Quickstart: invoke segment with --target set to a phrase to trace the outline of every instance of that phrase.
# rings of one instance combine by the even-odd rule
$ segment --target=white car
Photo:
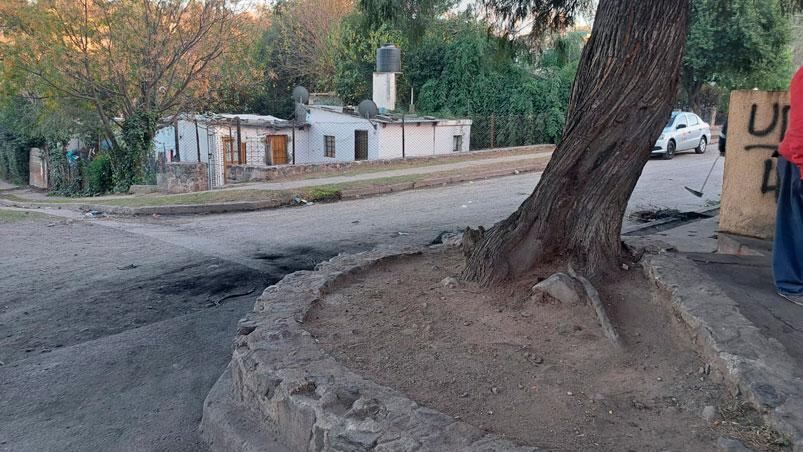
[[[703,154],[711,140],[711,134],[710,125],[702,120],[700,117],[693,113],[688,112],[673,111],[669,120],[652,151],[652,155],[660,155],[665,159],[672,159],[675,153],[680,151],[693,150],[699,154]]]

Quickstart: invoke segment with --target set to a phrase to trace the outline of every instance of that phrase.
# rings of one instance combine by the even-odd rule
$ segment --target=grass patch
[[[336,201],[342,198],[341,188],[334,186],[321,186],[312,188],[308,195],[309,201],[320,202]]]
[[[278,200],[288,200],[292,198],[292,193],[288,191],[245,189],[241,190],[223,190],[171,195],[147,195],[125,198],[104,200],[100,202],[96,200],[98,204],[128,207],[206,204],[232,202],[248,202]]]
[[[43,213],[4,209],[0,208],[0,223],[12,223],[26,221],[39,221],[48,219],[50,216]]]
[[[426,167],[472,161],[477,161],[522,155],[531,155],[535,158],[541,158],[541,155],[551,151],[545,148],[527,148],[493,152],[471,152],[454,155],[443,155],[433,158],[414,158],[393,160],[382,166],[364,166],[356,165],[350,168],[329,172],[322,171],[293,176],[279,177],[266,182],[278,182],[296,180],[319,179],[331,177],[350,176],[402,169]]]

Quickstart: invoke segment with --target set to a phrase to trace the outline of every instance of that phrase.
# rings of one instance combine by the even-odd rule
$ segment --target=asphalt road
[[[0,391],[0,451],[167,450],[202,450],[196,431],[204,397],[229,360],[236,321],[249,310],[260,290],[290,271],[306,268],[337,253],[368,249],[380,244],[427,244],[441,231],[461,229],[468,225],[490,225],[512,212],[535,186],[538,174],[527,174],[433,189],[404,192],[374,198],[257,212],[210,216],[133,219],[76,219],[72,222],[46,220],[0,225]],[[650,160],[634,193],[629,209],[670,208],[699,211],[719,199],[723,161],[718,163],[703,199],[694,198],[682,186],[700,187],[716,155],[711,153],[701,156],[683,153],[671,161]],[[64,218],[76,215],[63,211],[51,212]]]

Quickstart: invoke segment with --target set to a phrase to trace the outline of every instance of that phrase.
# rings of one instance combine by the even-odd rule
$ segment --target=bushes
[[[87,183],[86,192],[90,195],[96,195],[105,193],[109,191],[113,188],[113,184],[111,160],[108,154],[100,154],[91,161],[87,167],[86,172]]]
[[[29,173],[29,148],[18,146],[13,142],[6,141],[0,144],[0,179],[9,181],[16,184],[24,185],[28,183]]]

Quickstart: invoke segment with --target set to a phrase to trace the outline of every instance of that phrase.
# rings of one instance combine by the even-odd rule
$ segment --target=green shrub
[[[91,161],[87,167],[87,189],[88,194],[95,195],[102,194],[110,191],[113,187],[111,160],[108,154],[99,154]]]

